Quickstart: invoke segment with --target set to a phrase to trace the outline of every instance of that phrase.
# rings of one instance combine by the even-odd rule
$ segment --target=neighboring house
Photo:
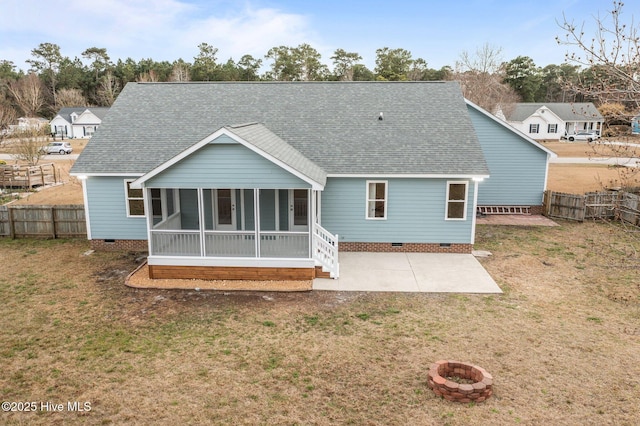
[[[61,109],[55,117],[50,121],[51,132],[58,137],[65,138],[91,138],[101,123],[109,109],[108,107],[67,107]]]
[[[546,181],[547,157],[553,154],[464,99],[456,82],[263,82],[259,83],[128,83],[112,107],[95,138],[84,149],[70,172],[83,181],[88,235],[94,248],[135,248],[149,250],[148,262],[150,278],[269,279],[309,279],[316,276],[316,266],[338,277],[338,251],[408,251],[470,253],[474,242],[478,200],[487,205],[540,206]]]
[[[604,120],[602,116],[593,103],[518,103],[513,110],[506,118],[507,122],[523,133],[536,140],[559,140],[569,135],[585,131],[592,131],[600,134]]]
[[[636,116],[632,118],[631,123],[631,133],[635,135],[640,134],[640,115],[636,115]]]
[[[29,130],[33,130],[40,131],[48,124],[48,120],[44,118],[40,117],[18,117],[18,123],[14,125],[9,125],[6,133],[9,134],[17,132],[24,132]]]

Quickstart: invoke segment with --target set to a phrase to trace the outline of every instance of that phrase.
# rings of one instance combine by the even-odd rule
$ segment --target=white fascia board
[[[117,173],[113,172],[107,173],[89,173],[77,172],[73,172],[69,174],[72,176],[101,177],[140,177],[145,175],[142,173],[131,173],[121,172]]]
[[[232,132],[223,127],[207,137],[203,139],[169,160],[142,176],[130,184],[132,189],[139,189],[143,186],[145,182],[173,166],[182,160],[194,153],[214,140],[223,135],[227,136],[247,148],[275,164],[311,185],[314,190],[323,190],[324,186],[306,176],[277,159],[256,147],[238,136]]]
[[[508,123],[503,121],[496,117],[477,105],[465,98],[465,102],[472,107],[478,111],[501,125],[540,149],[544,151],[548,154],[548,158],[556,158],[557,154],[542,145],[521,131],[517,129]]]
[[[328,174],[327,178],[361,178],[380,179],[403,178],[438,178],[453,179],[451,178],[468,179],[489,178],[490,174]]]

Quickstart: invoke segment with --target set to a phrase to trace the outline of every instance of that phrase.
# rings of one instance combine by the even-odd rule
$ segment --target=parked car
[[[62,155],[66,154],[70,154],[73,150],[69,142],[52,142],[47,145],[41,148],[41,152],[44,154],[51,154],[58,153]]]
[[[600,138],[600,135],[594,132],[578,132],[578,133],[570,135],[566,138],[570,141],[579,140],[585,140],[589,142],[596,140]]]

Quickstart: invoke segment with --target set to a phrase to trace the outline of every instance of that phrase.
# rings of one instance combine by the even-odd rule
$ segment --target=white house
[[[559,140],[569,135],[584,131],[592,131],[600,134],[604,120],[602,116],[593,103],[518,103],[510,114],[506,117],[506,121],[521,132],[536,140]]]
[[[109,110],[108,107],[69,107],[61,109],[55,117],[50,121],[51,132],[57,136],[64,138],[91,138],[93,134],[101,124],[104,117]]]

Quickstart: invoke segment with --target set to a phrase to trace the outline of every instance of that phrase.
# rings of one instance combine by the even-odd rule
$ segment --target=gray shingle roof
[[[65,107],[60,109],[57,115],[59,115],[70,123],[72,124],[71,115],[74,111],[78,115],[82,114],[84,111],[88,110],[101,120],[103,120],[110,108],[108,107]]]
[[[286,164],[302,174],[323,185],[326,183],[326,172],[280,138],[260,123],[231,126],[227,126],[226,129],[263,151]]]
[[[485,175],[489,172],[458,84],[454,82],[295,82],[195,83],[129,83],[121,93],[100,127],[73,167],[72,172],[78,174],[146,173],[223,127],[248,122],[259,123],[328,174],[444,174]],[[384,120],[377,119],[382,111]]]
[[[544,106],[548,108],[564,121],[601,121],[604,119],[593,103],[518,103],[508,118],[509,121],[513,121],[522,122],[540,108]]]

